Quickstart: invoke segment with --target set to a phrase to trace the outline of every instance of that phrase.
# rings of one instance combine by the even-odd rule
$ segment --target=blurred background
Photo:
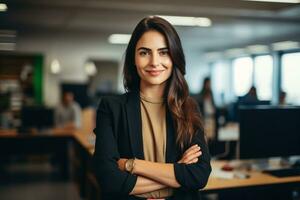
[[[171,22],[178,32],[182,42],[187,62],[187,72],[186,77],[191,95],[198,103],[204,119],[211,155],[217,159],[236,159],[240,130],[239,106],[267,106],[272,114],[277,108],[288,109],[296,109],[295,113],[283,115],[292,118],[282,126],[300,134],[299,126],[294,126],[300,119],[298,108],[300,101],[300,0],[185,0],[161,1],[121,0],[0,0],[0,147],[2,152],[0,162],[0,199],[20,199],[32,195],[31,191],[36,191],[36,199],[65,198],[76,199],[95,198],[96,181],[82,172],[86,169],[87,161],[92,154],[95,137],[92,132],[95,122],[95,110],[102,96],[123,93],[122,67],[126,45],[135,26],[144,16],[159,15]],[[259,152],[251,156],[247,154],[247,158],[300,155],[298,148],[284,154],[258,156]],[[56,134],[62,141],[50,142],[44,139]],[[299,199],[297,190],[293,190],[289,199]],[[64,156],[60,157],[62,151],[53,151],[61,145]],[[82,185],[88,178],[90,186]],[[273,122],[270,115],[263,119]],[[64,176],[63,183],[59,174],[62,171]],[[86,151],[88,155],[81,157],[82,151]],[[294,125],[287,124],[298,118]],[[220,195],[206,198],[222,198]],[[57,169],[61,162],[63,170]],[[258,135],[255,142],[263,137]],[[73,188],[73,182],[77,183],[77,187]],[[297,137],[295,146],[300,143]],[[37,138],[37,144],[31,142]],[[253,118],[248,118],[248,125]],[[14,191],[19,192],[19,197]]]

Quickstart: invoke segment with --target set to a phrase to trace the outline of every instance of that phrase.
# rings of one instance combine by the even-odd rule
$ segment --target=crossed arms
[[[137,181],[133,189],[129,194],[134,195],[150,192],[168,187],[177,188],[181,186],[176,179],[174,169],[174,165],[170,163],[160,163],[147,161],[143,160],[135,159],[134,162],[134,167],[131,173],[138,176]],[[198,157],[202,155],[201,149],[198,145],[194,145],[185,151],[182,157],[177,163],[190,164],[197,163]],[[118,165],[120,170],[125,171],[125,164],[127,159],[122,158],[118,160]]]
[[[103,98],[97,112],[97,125],[95,130],[96,138],[96,145],[93,160],[94,171],[96,175],[103,193],[118,195],[141,194],[167,187],[180,188],[181,190],[192,191],[198,190],[206,185],[211,169],[210,162],[210,158],[206,142],[205,143],[204,135],[200,130],[192,140],[191,145],[197,144],[201,149],[197,149],[195,145],[186,150],[179,161],[172,163],[158,163],[141,160],[136,160],[135,166],[133,170],[133,174],[124,171],[125,157],[130,155],[129,139],[126,132],[124,133],[123,126],[118,127],[116,124],[120,124],[119,116],[124,116],[119,113],[118,107]],[[122,119],[126,123],[126,118]]]

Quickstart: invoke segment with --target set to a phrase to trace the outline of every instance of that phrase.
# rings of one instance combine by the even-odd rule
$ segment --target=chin
[[[154,79],[150,78],[152,79],[148,79],[145,81],[147,85],[159,85],[163,84],[168,80],[166,79]]]

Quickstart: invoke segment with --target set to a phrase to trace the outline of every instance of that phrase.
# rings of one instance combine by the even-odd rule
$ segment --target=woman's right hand
[[[197,144],[190,147],[190,148],[185,151],[182,157],[178,162],[178,163],[191,164],[198,162],[198,157],[200,157],[202,153],[201,150],[201,149]]]

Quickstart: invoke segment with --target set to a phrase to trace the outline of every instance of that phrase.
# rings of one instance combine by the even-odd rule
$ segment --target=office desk
[[[239,139],[239,124],[237,123],[229,123],[225,125],[227,126],[221,127],[219,128],[218,133],[218,141],[226,141],[224,142],[233,141],[238,141]]]
[[[56,130],[53,130],[46,133],[41,134],[36,132],[23,134],[19,133],[15,130],[0,130],[0,157],[8,157],[14,155],[40,155],[49,154],[54,155],[57,159],[57,163],[60,165],[62,174],[64,178],[68,178],[69,172],[69,161],[68,150],[70,142],[73,138],[73,133],[69,130],[65,130],[60,129]]]
[[[242,179],[235,178],[231,179],[224,179],[218,178],[214,176],[214,171],[219,170],[225,163],[225,161],[212,161],[212,166],[213,170],[212,175],[211,175],[207,185],[204,190],[204,191],[209,192],[218,192],[230,190],[248,189],[253,188],[259,187],[282,186],[291,186],[295,185],[296,186],[300,186],[300,176],[290,177],[284,177],[280,178],[263,173],[258,171],[248,172],[247,172],[250,176],[250,178]]]

